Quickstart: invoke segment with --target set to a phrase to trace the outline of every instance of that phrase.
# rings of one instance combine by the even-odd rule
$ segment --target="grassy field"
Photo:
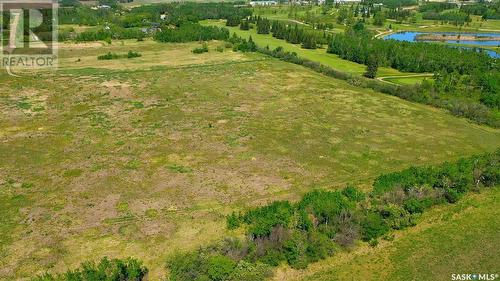
[[[364,246],[351,253],[342,253],[332,258],[313,265],[308,269],[300,272],[287,269],[282,269],[274,280],[330,281],[343,280],[364,280],[368,281],[383,280],[451,280],[451,274],[476,273],[498,274],[500,259],[498,253],[497,246],[500,242],[500,223],[497,218],[500,214],[500,190],[497,188],[483,193],[467,197],[456,205],[443,206],[432,210],[421,218],[418,226],[404,231],[397,232],[395,240],[390,242],[385,241],[375,248]]]
[[[296,52],[300,57],[315,61],[331,67],[337,70],[349,73],[362,75],[366,70],[366,66],[361,64],[341,59],[336,55],[326,53],[326,49],[320,49],[310,50],[301,48],[301,46],[297,44],[293,44],[289,43],[284,40],[276,39],[271,35],[257,34],[256,30],[252,29],[247,31],[241,30],[237,27],[225,27],[230,30],[231,34],[234,33],[241,37],[246,38],[252,37],[256,44],[262,47],[268,46],[272,49],[282,46],[286,51],[292,52]],[[392,68],[380,67],[378,71],[378,76],[387,76],[406,75],[412,73],[404,73]],[[225,26],[225,21],[215,20],[206,20],[201,23],[207,25]]]
[[[200,44],[160,44],[153,42],[118,41],[110,45],[98,43],[61,46],[60,70],[17,78],[1,73],[0,78],[0,200],[0,279],[22,279],[47,270],[60,271],[77,266],[82,260],[99,258],[103,256],[118,257],[132,256],[142,259],[151,270],[151,280],[158,280],[165,274],[164,263],[167,256],[180,250],[187,250],[220,238],[225,234],[224,215],[231,211],[281,198],[294,199],[314,187],[339,188],[350,182],[366,190],[377,175],[409,166],[439,162],[498,148],[500,131],[476,125],[433,108],[408,102],[320,75],[303,67],[279,61],[262,55],[214,51],[221,42],[210,42],[208,53],[197,55],[190,51]],[[96,57],[109,51],[124,54],[130,50],[140,50],[141,58],[99,61]]]

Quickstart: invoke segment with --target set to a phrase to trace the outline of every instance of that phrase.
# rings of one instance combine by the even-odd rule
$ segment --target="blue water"
[[[475,33],[459,33],[465,35],[473,35],[486,36],[498,38],[498,40],[486,41],[461,40],[457,41],[453,40],[446,41],[447,43],[454,44],[458,43],[463,44],[487,46],[500,46],[500,33],[483,33],[479,34]],[[388,35],[383,38],[386,40],[391,39],[401,41],[416,42],[416,36],[420,34],[431,34],[431,32],[399,32]],[[481,49],[490,56],[496,58],[500,58],[500,54],[492,50]],[[458,34],[455,32],[435,32],[432,34]],[[432,41],[425,41],[428,42],[434,42]]]

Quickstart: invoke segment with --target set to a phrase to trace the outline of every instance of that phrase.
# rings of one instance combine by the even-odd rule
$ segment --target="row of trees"
[[[277,201],[262,207],[251,209],[245,212],[233,213],[227,217],[227,226],[230,230],[243,228],[247,234],[247,239],[228,238],[221,242],[192,252],[175,255],[168,261],[167,266],[171,274],[170,280],[182,281],[187,280],[264,280],[272,274],[271,268],[286,263],[295,268],[302,269],[311,263],[333,255],[342,248],[351,248],[358,239],[366,242],[375,247],[380,239],[392,240],[391,230],[398,230],[416,225],[420,215],[433,205],[457,202],[465,193],[482,189],[496,187],[500,182],[500,149],[494,153],[459,159],[458,161],[434,166],[414,167],[398,172],[380,176],[374,182],[371,194],[365,194],[353,186],[349,186],[340,191],[317,190],[305,194],[299,202]]]
[[[189,22],[184,24],[177,28],[169,28],[156,33],[154,37],[155,40],[161,42],[183,42],[198,41],[221,40],[225,40],[229,38],[229,32],[226,28],[222,28],[210,26],[203,26],[197,23],[191,23]]]
[[[463,25],[472,21],[471,17],[467,14],[459,11],[447,11],[445,12],[440,13],[434,12],[426,12],[422,14],[422,18],[426,20],[430,20],[441,21],[442,23],[446,23],[453,24],[459,26],[459,25]]]
[[[297,24],[291,25],[278,21],[273,21],[271,27],[272,36],[276,38],[285,40],[290,43],[295,44],[302,44],[303,48],[311,49],[315,49],[319,45],[326,44],[333,37],[325,32],[309,31],[304,28],[299,28]]]

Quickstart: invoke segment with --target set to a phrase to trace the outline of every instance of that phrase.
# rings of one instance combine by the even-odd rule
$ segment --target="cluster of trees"
[[[262,18],[259,16],[258,16],[255,22],[258,34],[269,34],[270,32],[271,26],[271,22],[266,18]]]
[[[278,39],[283,39],[290,43],[295,44],[302,44],[303,48],[311,49],[315,49],[319,45],[326,44],[333,37],[325,32],[309,31],[304,28],[299,28],[297,24],[291,25],[278,21],[273,21],[271,27],[272,36]]]
[[[79,6],[75,7],[64,7],[59,9],[58,14],[58,20],[60,24],[74,24],[92,26],[102,25],[106,23],[119,23],[119,18],[113,10],[109,9],[102,9],[94,10],[89,7],[83,6]]]
[[[78,33],[74,36],[69,36],[78,42],[99,41],[108,41],[113,39],[117,40],[130,39],[138,39],[144,37],[144,32],[139,28],[125,28],[113,25],[99,28],[95,30],[84,31],[80,33]]]
[[[197,23],[188,22],[183,24],[177,28],[168,28],[159,32],[154,35],[154,40],[161,42],[183,42],[198,41],[221,40],[225,40],[229,38],[229,32],[226,28],[222,28],[211,26],[203,26]]]
[[[451,10],[453,11],[446,11],[441,13],[433,12],[426,12],[422,14],[422,18],[426,20],[431,20],[440,21],[443,23],[447,23],[457,25],[455,26],[463,25],[472,21],[471,17],[467,14],[459,11],[455,11]]]
[[[139,37],[144,35],[138,33],[143,29],[151,30],[155,31],[168,29],[170,27],[175,26],[179,27],[187,23],[196,23],[200,20],[207,19],[230,19],[238,22],[242,19],[251,15],[251,10],[245,7],[239,7],[229,3],[194,3],[186,2],[184,3],[176,3],[145,5],[140,6],[130,9],[123,9],[118,6],[111,9],[100,9],[94,10],[86,6],[66,7],[59,9],[59,22],[62,24],[76,24],[94,26],[103,26],[97,30],[88,31],[76,35],[77,40],[84,41],[103,40],[107,38],[126,39]],[[70,36],[66,36],[63,38],[70,38]]]
[[[236,6],[232,3],[204,3],[184,2],[182,3],[173,3],[163,4],[145,5],[139,6],[130,10],[130,14],[135,14],[142,15],[149,21],[161,22],[166,25],[174,25],[178,26],[185,22],[197,22],[206,19],[241,19],[250,16],[252,13],[250,9],[245,7]],[[160,20],[161,15],[165,15],[165,20]]]
[[[460,7],[460,11],[467,14],[470,14],[482,16],[483,20],[492,19],[500,19],[500,2],[498,1],[494,1],[490,3],[486,2],[480,2],[468,5],[463,5]]]
[[[444,2],[428,2],[418,7],[418,10],[423,13],[428,12],[433,12],[438,13],[442,12],[446,10],[454,9],[458,8],[458,5],[454,3]]]
[[[432,166],[414,167],[398,172],[380,176],[374,181],[372,193],[366,194],[351,185],[340,191],[317,190],[305,194],[299,202],[275,201],[265,206],[238,213],[232,213],[227,218],[227,227],[231,229],[244,228],[247,234],[247,239],[227,238],[221,242],[192,252],[174,255],[168,262],[167,267],[171,273],[170,280],[264,280],[272,274],[271,268],[286,263],[295,268],[302,269],[311,263],[331,256],[343,248],[352,247],[357,240],[365,241],[375,247],[380,239],[392,240],[391,230],[398,230],[416,225],[420,215],[433,205],[457,202],[465,193],[482,189],[496,187],[500,182],[500,149],[495,152],[473,157],[460,159],[455,162]]]
[[[257,50],[257,46],[254,42],[251,36],[250,36],[248,40],[245,39],[238,36],[234,33],[233,33],[232,37],[227,40],[231,45],[233,47],[233,51],[252,52],[258,51]]]
[[[414,14],[412,11],[405,9],[390,9],[386,11],[386,16],[387,18],[396,20],[399,24],[400,23],[409,19],[412,21],[416,22],[416,18]]]
[[[433,85],[428,84],[418,88],[420,92],[420,102],[435,104],[455,110],[457,108],[455,103],[443,103],[442,98],[459,99],[471,104],[479,102],[493,110],[497,110],[500,106],[499,96],[500,88],[500,70],[497,61],[486,54],[469,49],[453,48],[443,45],[419,42],[415,43],[390,40],[374,39],[371,34],[362,30],[351,29],[344,34],[337,34],[330,43],[328,49],[329,53],[337,54],[344,59],[371,66],[372,71],[376,70],[375,66],[388,66],[406,72],[431,72],[435,74]],[[493,115],[489,117],[488,108],[482,110],[479,103],[479,107],[475,105],[468,107],[469,114],[464,114],[457,111],[457,115],[479,115],[473,118],[480,122],[484,119],[495,118]]]
[[[142,281],[147,279],[148,269],[142,265],[142,262],[138,260],[130,258],[122,260],[118,259],[109,259],[105,257],[99,263],[89,262],[83,262],[79,269],[70,270],[63,274],[51,275],[53,274],[45,274],[32,279],[35,281],[100,281],[104,280],[111,281]]]

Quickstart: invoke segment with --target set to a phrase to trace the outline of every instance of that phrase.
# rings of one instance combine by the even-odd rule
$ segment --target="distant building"
[[[278,4],[278,2],[276,1],[250,1],[249,3],[252,7],[257,6],[273,6]]]

